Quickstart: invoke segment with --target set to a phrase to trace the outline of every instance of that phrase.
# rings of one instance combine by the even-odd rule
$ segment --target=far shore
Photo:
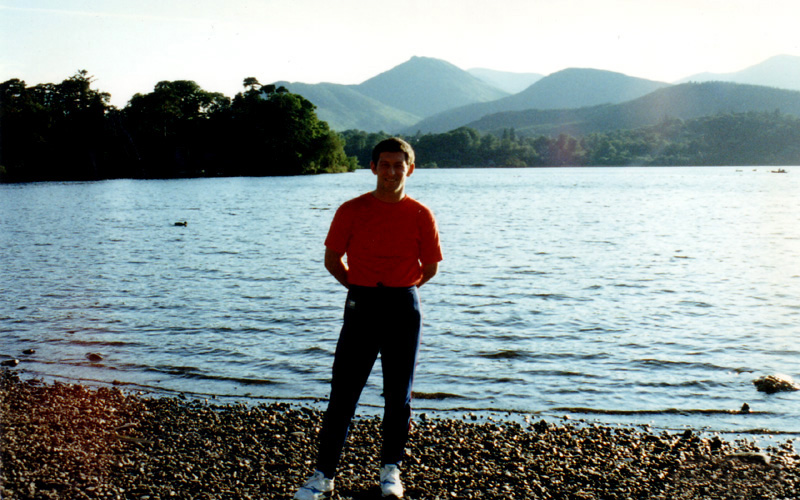
[[[0,499],[66,498],[109,498],[132,499],[195,498],[290,499],[298,485],[311,473],[321,415],[316,409],[282,403],[254,406],[239,404],[218,405],[169,397],[145,397],[114,388],[20,380],[15,371],[4,369],[0,375]],[[419,417],[415,420],[403,470],[407,499],[481,498],[556,499],[681,499],[712,498],[773,499],[795,498],[800,488],[800,458],[790,442],[761,450],[752,442],[702,437],[693,431],[652,433],[634,427],[624,428],[540,420],[527,424]],[[355,421],[341,464],[333,499],[380,499],[377,476],[380,441],[380,418],[363,416]]]

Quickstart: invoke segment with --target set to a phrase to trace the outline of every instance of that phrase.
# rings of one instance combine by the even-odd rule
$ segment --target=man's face
[[[402,193],[404,190],[405,179],[412,174],[414,168],[414,164],[408,165],[404,152],[385,152],[381,153],[377,164],[371,162],[371,170],[377,177],[377,190],[388,193]]]

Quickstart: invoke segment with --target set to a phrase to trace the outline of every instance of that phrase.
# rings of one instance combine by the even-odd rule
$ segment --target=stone
[[[770,459],[769,455],[763,453],[749,452],[740,452],[738,453],[733,453],[726,456],[727,459],[732,460],[738,460],[743,462],[759,464],[764,465],[770,465]]]
[[[791,378],[785,375],[776,374],[778,375],[772,375],[764,376],[754,380],[753,383],[756,387],[758,391],[770,394],[786,391],[795,391],[800,390],[800,385],[796,384]]]

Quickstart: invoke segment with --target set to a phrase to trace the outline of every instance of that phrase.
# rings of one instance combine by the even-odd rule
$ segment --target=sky
[[[0,0],[0,81],[18,77],[30,86],[42,83],[58,83],[85,68],[94,78],[93,88],[111,93],[113,105],[123,108],[134,93],[150,93],[157,82],[165,80],[195,80],[202,88],[234,97],[246,77],[255,77],[263,84],[277,81],[358,84],[416,56],[439,58],[464,69],[485,68],[511,72],[549,74],[572,66],[621,72],[631,76],[670,82],[702,72],[735,72],[780,54],[800,55],[800,2],[793,0],[410,0],[399,1],[361,0]]]

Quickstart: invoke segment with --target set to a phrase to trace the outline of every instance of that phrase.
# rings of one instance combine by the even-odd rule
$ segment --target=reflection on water
[[[417,407],[495,409],[550,413],[589,411],[591,418],[702,426],[723,430],[762,428],[793,432],[800,412],[800,393],[766,395],[756,392],[750,381],[763,374],[784,373],[799,379],[797,338],[800,313],[800,176],[719,168],[417,170],[409,183],[410,194],[430,206],[438,216],[445,254],[439,275],[421,290],[426,323],[417,387]],[[323,239],[337,205],[373,187],[371,172],[288,178],[249,178],[0,185],[0,242],[4,250],[0,273],[0,355],[19,358],[28,375],[88,381],[119,382],[162,391],[311,400],[325,397],[345,291],[322,268]],[[380,369],[376,369],[361,402],[380,406]],[[745,417],[734,413],[746,401],[754,411]],[[88,352],[102,353],[101,362],[87,360]]]

